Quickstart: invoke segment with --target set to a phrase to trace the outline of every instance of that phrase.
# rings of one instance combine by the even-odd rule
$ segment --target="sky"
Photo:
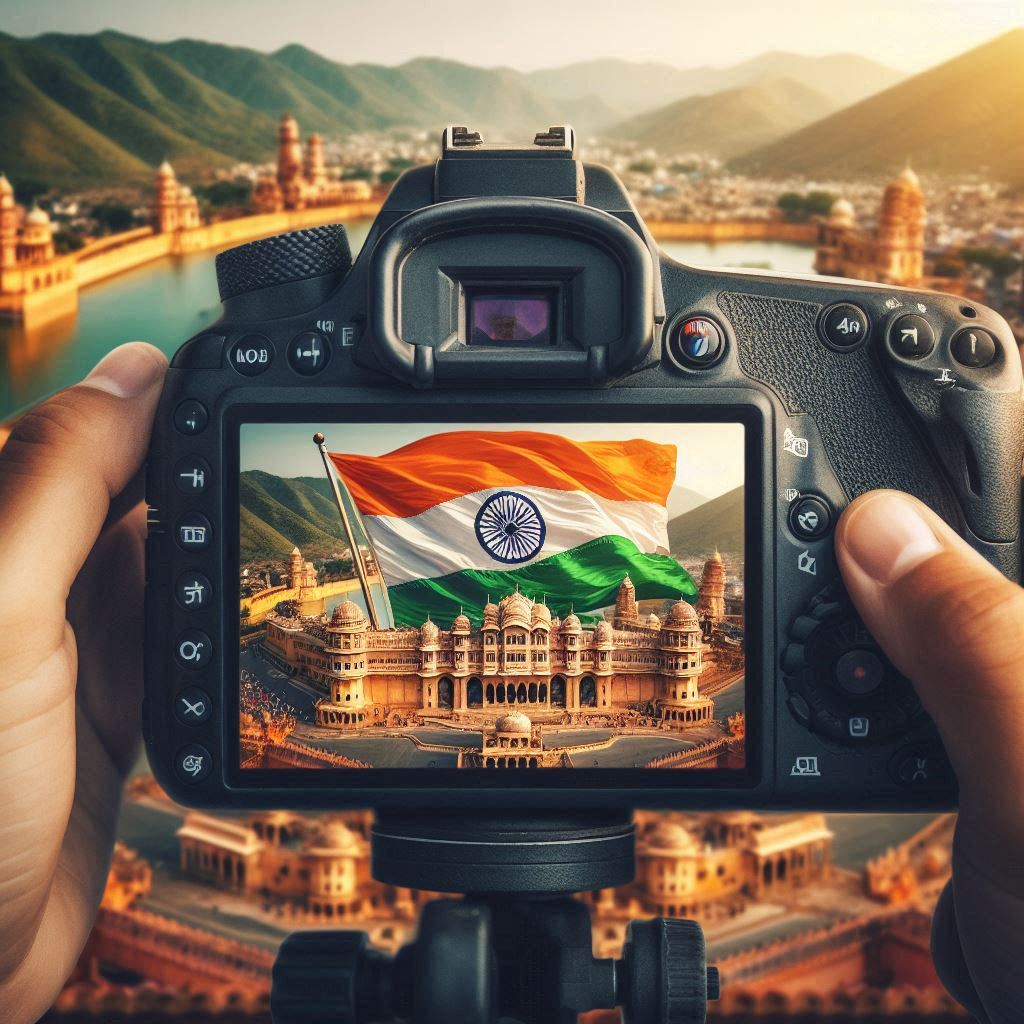
[[[562,0],[561,4],[543,0],[375,0],[371,3],[345,0],[175,0],[174,4],[132,0],[0,0],[0,31],[23,37],[46,32],[88,33],[108,28],[157,40],[190,37],[271,51],[289,43],[300,43],[336,61],[398,64],[416,56],[436,56],[484,66],[506,65],[523,71],[609,56],[635,61],[659,61],[682,67],[727,66],[767,51],[778,50],[814,55],[842,52],[858,53],[910,73],[939,63],[1024,22],[1024,0],[775,0]]]
[[[240,464],[242,471],[258,469],[283,477],[318,476],[324,473],[322,460],[312,441],[313,431],[320,430],[325,434],[328,450],[356,454],[381,455],[419,438],[441,431],[485,429],[492,430],[522,430],[523,424],[446,423],[442,426],[408,424],[334,425],[248,424],[243,426]],[[529,428],[554,433],[578,440],[645,438],[677,446],[677,485],[691,489],[710,499],[740,486],[744,479],[743,428],[741,424],[643,424],[619,423],[589,424],[537,423]]]

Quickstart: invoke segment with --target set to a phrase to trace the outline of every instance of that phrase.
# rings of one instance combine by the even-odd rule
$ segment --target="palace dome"
[[[322,855],[354,854],[357,848],[357,839],[350,829],[339,819],[329,819],[320,826],[308,842],[307,849],[311,852],[315,852]]]
[[[543,624],[550,625],[552,620],[550,610],[546,604],[542,602],[538,602],[533,605],[531,617],[533,624]]]
[[[158,170],[158,176],[162,178],[173,178],[176,176],[172,166],[167,160],[163,161]]]
[[[530,624],[532,610],[529,599],[517,590],[502,599],[499,605],[500,621],[501,626],[516,625],[526,626]]]
[[[673,604],[664,625],[672,627],[688,627],[699,628],[699,621],[694,607],[686,601],[680,600]]]
[[[690,832],[680,825],[671,821],[662,821],[649,833],[646,839],[646,845],[649,850],[678,855],[688,854],[697,851],[697,844]]]
[[[573,613],[572,612],[561,622],[561,632],[568,632],[577,633],[581,631],[581,626],[580,619]]]
[[[422,644],[429,644],[438,643],[440,636],[440,631],[436,624],[429,619],[423,623],[420,629],[420,639]]]
[[[513,711],[503,716],[498,718],[495,724],[496,733],[509,734],[530,734],[532,727],[531,719],[521,712]]]
[[[40,226],[48,226],[50,223],[50,218],[44,209],[34,205],[25,218],[25,223],[29,225]]]
[[[484,625],[497,625],[499,610],[498,606],[492,602],[488,601],[483,610]]]
[[[594,641],[598,643],[613,642],[613,630],[611,624],[606,620],[601,620],[597,625],[594,634]]]
[[[829,219],[832,223],[851,224],[855,221],[855,210],[850,201],[844,198],[839,198],[833,202],[829,214]]]
[[[471,630],[471,624],[469,618],[464,614],[460,613],[454,620],[452,624],[452,631],[467,632]]]
[[[647,622],[648,627],[658,629],[661,627],[661,621],[658,616],[658,615],[652,612],[648,617]]]
[[[0,195],[8,195],[13,194],[13,188],[9,181],[4,174],[0,174]]]
[[[920,179],[908,164],[903,170],[891,183],[889,187],[897,187],[911,190],[920,191]]]
[[[366,621],[365,616],[361,608],[351,600],[345,600],[334,609],[330,622],[330,627],[348,627],[353,626],[360,627],[365,625]]]

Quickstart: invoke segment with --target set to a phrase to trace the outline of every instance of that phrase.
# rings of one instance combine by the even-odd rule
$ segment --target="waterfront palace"
[[[814,269],[821,274],[859,279],[906,287],[920,287],[924,282],[925,204],[918,177],[909,166],[884,189],[877,226],[871,232],[857,225],[854,207],[848,200],[840,198],[833,203],[828,217],[819,220]]]
[[[419,628],[371,629],[362,610],[352,601],[341,602],[330,616],[302,616],[294,603],[283,603],[265,618],[264,653],[288,671],[302,675],[323,693],[315,708],[317,725],[345,730],[393,722],[396,716],[474,717],[471,712],[491,713],[511,705],[550,722],[565,714],[594,712],[602,715],[634,709],[659,718],[669,728],[687,729],[711,724],[715,701],[700,692],[699,683],[704,666],[704,631],[713,621],[706,611],[704,627],[693,605],[681,600],[673,604],[663,620],[653,613],[643,618],[637,607],[634,586],[627,575],[620,586],[613,618],[585,628],[576,614],[556,619],[543,601],[532,600],[518,590],[482,608],[482,626],[474,629],[467,614],[459,614],[447,630],[428,620]],[[720,573],[705,571],[705,578],[716,590],[721,584]]]

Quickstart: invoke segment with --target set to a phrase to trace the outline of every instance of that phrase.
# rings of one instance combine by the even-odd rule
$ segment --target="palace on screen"
[[[532,600],[517,590],[483,607],[478,629],[463,612],[444,630],[428,618],[419,628],[371,629],[360,607],[346,599],[328,616],[302,616],[292,603],[281,604],[264,619],[263,653],[289,672],[301,674],[322,692],[315,714],[318,726],[346,730],[393,723],[411,714],[471,720],[498,709],[529,710],[532,720],[557,721],[569,714],[605,715],[628,710],[657,718],[666,727],[680,730],[713,724],[714,700],[699,689],[705,667],[706,635],[725,622],[724,564],[718,552],[706,565],[696,607],[682,599],[674,603],[664,617],[640,614],[632,581],[626,575],[618,591],[613,618],[585,628],[576,614],[555,618],[543,600]],[[540,741],[532,727],[514,740],[516,748],[533,749]],[[741,670],[741,644],[729,637],[735,648],[726,659],[734,670]],[[494,746],[513,742],[509,736],[493,735]],[[732,616],[729,625],[734,631],[742,628],[742,617]],[[302,555],[292,554],[297,568]],[[522,722],[505,722],[508,729]]]

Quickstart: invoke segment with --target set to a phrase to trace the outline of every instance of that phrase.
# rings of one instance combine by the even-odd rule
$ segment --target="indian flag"
[[[388,588],[396,623],[417,626],[430,615],[444,622],[463,611],[478,620],[484,604],[518,588],[532,598],[543,598],[555,614],[563,616],[572,608],[584,612],[613,604],[624,577],[629,574],[639,598],[684,598],[694,602],[698,593],[691,577],[668,553],[666,501],[676,478],[676,447],[640,439],[617,441],[574,441],[558,435],[529,431],[460,431],[434,434],[381,456],[330,453],[330,458],[361,515]]]

